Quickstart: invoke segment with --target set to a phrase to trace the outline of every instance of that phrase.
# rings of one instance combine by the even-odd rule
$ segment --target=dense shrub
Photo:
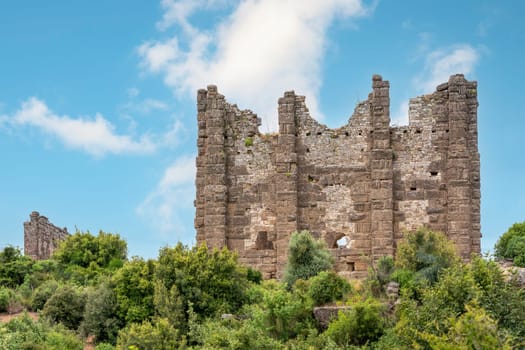
[[[35,311],[41,310],[44,306],[48,299],[55,293],[58,288],[59,284],[55,280],[51,279],[46,281],[36,288],[33,294],[31,304],[31,309]]]
[[[460,260],[456,254],[454,244],[450,241],[441,233],[422,228],[412,233],[406,233],[402,241],[398,244],[396,254],[396,259],[395,263],[396,267],[413,271],[430,282],[433,283],[437,281],[439,272],[442,269],[452,266]]]
[[[226,320],[209,319],[201,323],[191,324],[190,340],[194,349],[219,349],[242,350],[248,349],[269,350],[275,350],[284,349],[284,345],[279,341],[271,337],[265,332],[264,328],[258,327],[255,323],[250,321]]]
[[[140,258],[135,257],[117,271],[113,277],[112,281],[118,305],[118,315],[121,320],[127,324],[133,322],[139,323],[150,318],[154,312],[153,302],[155,262],[151,260],[145,261]]]
[[[340,311],[337,319],[332,321],[326,331],[327,336],[340,346],[345,348],[351,345],[362,345],[377,341],[384,331],[386,326],[386,322],[382,314],[384,310],[384,305],[373,299],[367,299],[366,301],[362,301],[351,305],[350,311]]]
[[[86,297],[82,289],[71,285],[63,285],[57,289],[55,293],[48,299],[44,306],[42,315],[54,323],[61,323],[66,327],[74,330],[78,328],[83,318],[84,309]]]
[[[316,306],[325,304],[340,300],[351,290],[350,283],[332,271],[322,271],[316,276],[311,278],[308,291],[308,294]]]
[[[118,350],[127,350],[131,349],[144,350],[172,350],[179,349],[178,331],[170,325],[169,321],[165,319],[160,318],[155,320],[152,322],[146,321],[140,324],[136,323],[130,324],[119,333],[116,348]],[[184,348],[183,343],[180,349]]]
[[[380,258],[375,266],[373,264],[369,269],[367,278],[365,281],[366,286],[374,296],[378,297],[382,296],[385,292],[385,287],[387,283],[391,281],[391,276],[394,271],[394,261],[392,257],[386,256]]]
[[[500,237],[495,246],[495,254],[497,258],[513,260],[514,264],[518,266],[525,267],[525,221],[520,223],[515,223]]]
[[[466,312],[457,318],[449,318],[448,332],[440,334],[422,332],[421,337],[426,341],[428,346],[432,349],[494,349],[509,350],[513,348],[511,340],[506,334],[498,329],[497,322],[488,315],[484,309],[476,306],[466,305]]]
[[[0,253],[0,286],[15,288],[23,283],[26,275],[30,273],[33,262],[31,258],[22,255],[20,249],[10,246],[6,246]]]
[[[0,323],[0,349],[7,350],[82,350],[83,346],[82,341],[72,332],[67,330],[62,326],[51,326],[43,321],[34,321],[27,314],[13,319],[7,323]]]
[[[491,317],[498,321],[498,326],[505,329],[518,339],[525,339],[525,306],[525,290],[517,285],[505,282],[502,271],[494,261],[488,261],[478,256],[474,256],[468,267],[472,276],[480,291],[480,295],[478,301]]]
[[[197,315],[209,317],[218,313],[229,313],[234,312],[242,306],[246,299],[246,293],[249,283],[247,276],[247,269],[239,265],[237,261],[237,254],[226,249],[210,251],[204,244],[199,247],[188,248],[180,244],[172,248],[166,247],[160,250],[157,267],[155,273],[155,278],[162,282],[166,289],[170,290],[175,284],[178,293],[182,298],[186,312],[190,303]]]
[[[154,304],[155,312],[158,317],[167,319],[171,325],[180,330],[186,330],[186,321],[184,305],[184,300],[176,285],[173,285],[169,291],[161,281],[157,280],[155,283],[154,298]]]
[[[333,258],[324,241],[314,239],[308,231],[293,232],[289,241],[288,254],[288,259],[284,279],[290,288],[298,279],[308,279],[316,275],[322,271],[330,270],[333,265]]]
[[[106,341],[114,344],[116,341],[117,334],[122,325],[122,324],[117,314],[118,308],[116,297],[112,289],[111,290],[105,282],[96,288],[91,290],[87,295],[87,299],[84,314],[84,319],[82,325],[82,330],[85,335],[94,335],[97,342],[102,342]]]
[[[4,287],[0,287],[0,312],[6,312],[13,296],[13,292],[11,289]]]
[[[88,232],[78,232],[66,238],[60,245],[53,255],[53,259],[59,262],[62,268],[61,272],[62,278],[79,283],[87,284],[98,278],[102,274],[108,274],[120,268],[126,260],[127,252],[127,243],[117,234],[113,234],[100,231],[98,235],[94,236]]]
[[[288,291],[284,285],[273,281],[266,281],[260,286],[253,287],[257,290],[254,292],[260,296],[257,304],[251,306],[250,313],[255,322],[260,328],[265,330],[266,334],[276,339],[283,341],[294,338],[299,335],[306,335],[313,327],[314,323],[312,311],[313,306],[310,299],[303,293],[296,290]]]

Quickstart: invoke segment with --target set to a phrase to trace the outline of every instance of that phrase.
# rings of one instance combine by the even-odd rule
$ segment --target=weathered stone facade
[[[50,223],[47,217],[41,216],[38,212],[34,211],[30,215],[30,221],[24,223],[24,254],[36,260],[40,260],[49,259],[53,252],[58,246],[60,242],[69,236],[67,228],[59,228]]]
[[[477,83],[465,80],[462,74],[451,76],[448,82],[438,86],[434,93],[410,99],[409,126],[390,127],[389,82],[376,75],[373,79],[371,92],[367,100],[358,104],[348,124],[337,129],[330,129],[311,118],[303,97],[287,91],[279,101],[279,132],[275,134],[261,134],[258,129],[260,121],[254,113],[227,103],[214,85],[198,91],[198,143],[195,223],[198,243],[206,242],[209,247],[226,247],[238,251],[241,261],[262,271],[266,278],[281,277],[286,261],[288,242],[291,232],[298,230],[308,230],[315,236],[325,239],[336,259],[336,269],[342,275],[359,278],[366,274],[367,260],[395,254],[396,243],[405,232],[423,226],[446,233],[455,243],[461,256],[467,259],[471,253],[480,253],[480,171],[477,141]]]

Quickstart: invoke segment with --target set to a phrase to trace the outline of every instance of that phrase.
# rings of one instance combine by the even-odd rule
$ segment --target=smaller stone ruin
[[[24,254],[36,260],[42,260],[49,259],[60,243],[62,241],[70,235],[65,227],[64,228],[60,228],[50,223],[47,217],[40,215],[38,211],[33,211],[30,215],[30,221],[24,222]]]

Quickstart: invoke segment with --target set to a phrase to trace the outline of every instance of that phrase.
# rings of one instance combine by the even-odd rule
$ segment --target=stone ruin
[[[67,228],[60,228],[50,223],[47,217],[40,215],[38,211],[33,211],[30,215],[30,221],[24,223],[24,255],[36,260],[42,260],[49,259],[54,251],[63,240],[69,236]]]
[[[477,83],[459,74],[452,76],[431,94],[420,96],[409,100],[409,126],[390,126],[389,82],[374,74],[372,81],[372,90],[366,101],[358,103],[347,125],[333,130],[319,123],[310,116],[303,97],[289,90],[278,102],[279,133],[263,134],[259,132],[260,119],[251,110],[239,110],[236,105],[228,104],[213,84],[197,92],[198,121],[195,229],[199,245],[204,242],[212,248],[227,247],[238,252],[241,262],[260,270],[266,278],[281,278],[286,263],[288,243],[291,233],[298,230],[308,230],[316,237],[324,239],[334,255],[338,273],[349,278],[361,278],[365,276],[369,264],[383,256],[394,256],[396,245],[406,231],[411,231],[423,226],[443,232],[455,243],[458,253],[465,259],[480,251],[480,170],[477,123]]]

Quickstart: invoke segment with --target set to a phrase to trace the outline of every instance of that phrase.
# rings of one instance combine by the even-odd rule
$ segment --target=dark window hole
[[[418,134],[420,134],[422,131],[419,129],[417,129],[416,132]]]
[[[412,191],[416,191],[418,189],[415,187],[410,187],[411,192]]]
[[[322,132],[317,132],[317,135],[322,135]]]
[[[306,136],[310,136],[311,134],[311,132],[306,132]]]
[[[310,151],[310,149],[308,148],[306,148],[306,152],[309,153]]]
[[[449,131],[449,129],[446,129],[445,132],[448,133]]]
[[[347,132],[345,132],[345,136],[349,136],[349,133]]]
[[[430,174],[432,176],[437,176],[438,174],[438,172],[436,171],[431,171]]]

